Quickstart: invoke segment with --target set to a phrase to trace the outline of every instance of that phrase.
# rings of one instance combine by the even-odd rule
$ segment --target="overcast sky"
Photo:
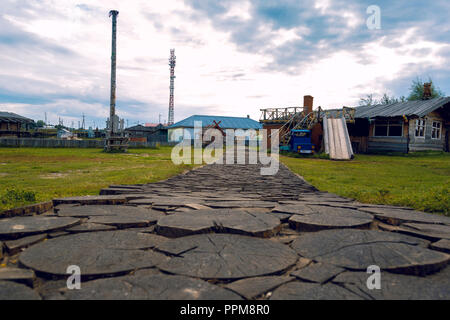
[[[422,1],[337,1],[329,0],[309,1],[177,0],[154,1],[70,0],[2,0],[0,10],[0,111],[11,111],[37,120],[43,119],[46,111],[50,123],[56,124],[60,116],[65,124],[77,127],[83,112],[86,116],[86,125],[104,127],[109,111],[109,95],[111,40],[111,19],[107,16],[110,9],[118,9],[117,80],[117,114],[131,125],[137,123],[158,122],[160,113],[163,121],[167,119],[169,95],[169,70],[168,61],[170,48],[175,48],[177,58],[175,86],[175,122],[195,114],[249,116],[258,121],[261,108],[303,106],[303,95],[314,95],[314,107],[321,106],[325,109],[358,105],[359,98],[371,93],[378,97],[385,93],[396,96],[407,95],[411,81],[417,77],[430,78],[445,93],[450,96],[450,24],[449,20],[450,4],[448,0]],[[367,7],[373,4],[381,8],[381,30],[372,30],[367,27]]]

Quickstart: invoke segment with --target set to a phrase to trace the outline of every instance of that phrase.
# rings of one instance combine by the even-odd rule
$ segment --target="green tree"
[[[36,123],[36,127],[41,128],[45,126],[45,122],[42,120],[38,120]]]
[[[410,93],[408,97],[407,98],[408,101],[421,100],[422,100],[423,95],[424,91],[424,83],[418,76],[414,81],[413,79],[410,89]],[[434,84],[431,79],[430,77],[427,81],[432,83],[431,88],[431,98],[444,97],[445,95],[437,86],[436,88]]]

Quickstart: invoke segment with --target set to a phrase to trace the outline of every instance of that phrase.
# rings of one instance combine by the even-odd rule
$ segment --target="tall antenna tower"
[[[84,131],[85,127],[85,116],[83,112],[82,115],[82,123],[81,127]]]
[[[169,60],[170,72],[170,91],[169,106],[168,125],[170,125],[174,123],[174,80],[175,78],[174,71],[176,63],[175,49],[170,49],[170,56]]]

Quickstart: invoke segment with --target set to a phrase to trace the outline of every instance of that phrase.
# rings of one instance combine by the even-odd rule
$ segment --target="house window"
[[[387,121],[377,121],[375,122],[374,131],[374,136],[378,136],[380,137],[384,136],[397,137],[401,137],[403,134],[403,125],[402,121],[394,121],[391,120]]]
[[[418,119],[416,120],[415,121],[415,137],[425,137],[425,128],[426,124],[425,119]]]
[[[441,139],[441,122],[435,121],[433,121],[432,124],[432,133],[431,135],[432,139]]]

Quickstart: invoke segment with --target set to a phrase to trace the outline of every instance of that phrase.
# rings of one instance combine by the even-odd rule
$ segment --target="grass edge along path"
[[[160,148],[129,149],[128,153],[105,153],[100,149],[58,148],[0,148],[0,212],[10,209],[63,197],[90,195],[98,195],[100,190],[113,184],[135,184],[148,183],[160,181],[187,171],[195,167],[194,165],[174,165],[171,159],[171,153],[172,147],[158,147]]]
[[[334,161],[322,159],[318,156],[312,157],[298,157],[280,156],[281,161],[291,170],[300,175],[319,190],[333,193],[346,197],[353,198],[360,202],[376,204],[385,204],[410,207],[422,211],[450,216],[450,153],[429,151],[404,154],[371,155],[357,154],[352,161]]]

